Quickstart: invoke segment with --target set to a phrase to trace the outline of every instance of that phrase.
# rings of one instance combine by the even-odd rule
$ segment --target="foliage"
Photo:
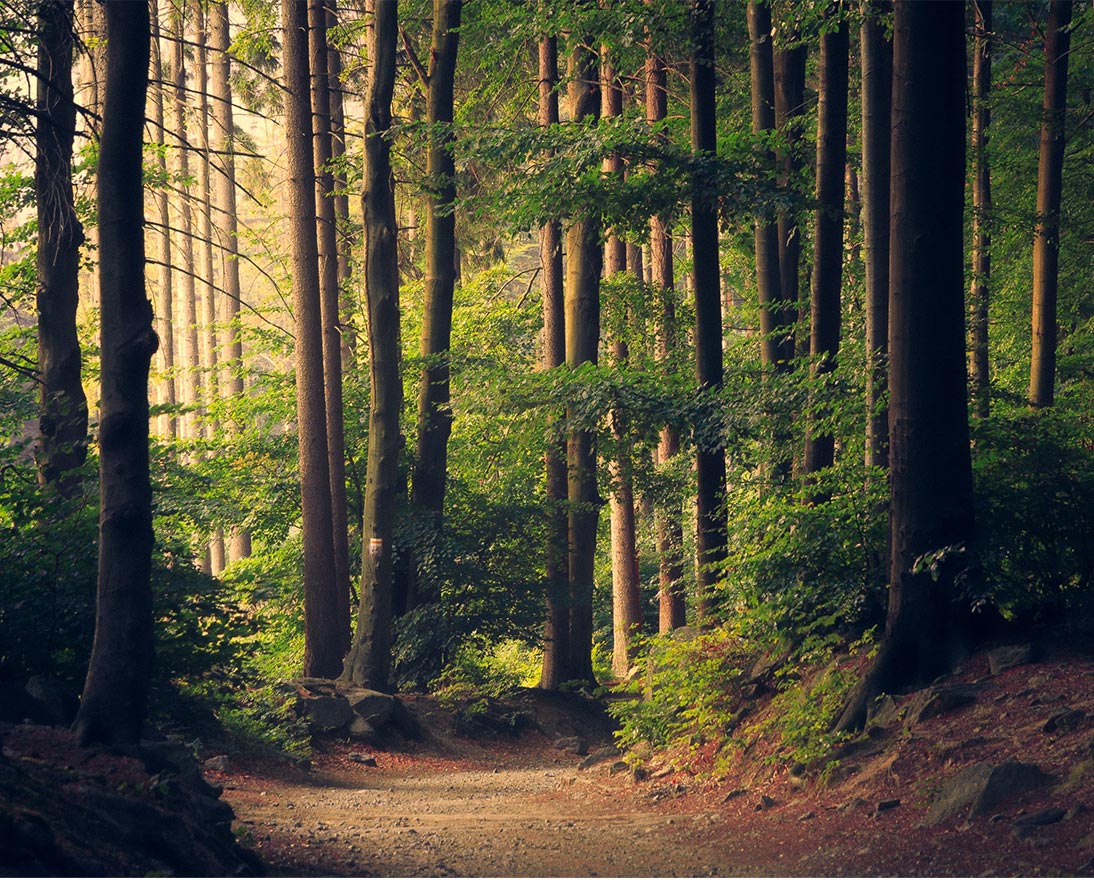
[[[543,653],[518,639],[503,639],[493,643],[478,635],[464,641],[439,676],[430,685],[430,691],[443,700],[457,700],[472,696],[484,696],[501,697],[516,687],[533,687],[538,683]]]

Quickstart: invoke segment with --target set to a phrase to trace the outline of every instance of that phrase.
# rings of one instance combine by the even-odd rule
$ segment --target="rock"
[[[845,813],[860,809],[865,806],[867,802],[862,797],[856,797],[846,802],[838,807],[839,811]]]
[[[342,695],[353,713],[367,721],[375,728],[380,728],[391,719],[395,711],[396,699],[391,695],[368,689],[353,688],[342,691]]]
[[[379,735],[375,728],[367,721],[359,716],[355,716],[350,723],[346,731],[347,735],[350,739],[367,743],[371,745],[379,745]]]
[[[1036,650],[1034,645],[1028,643],[1026,644],[1005,646],[993,650],[988,653],[988,661],[991,674],[995,675],[1007,669],[1032,662],[1036,656]]]
[[[351,761],[358,763],[364,766],[373,767],[377,767],[377,762],[375,757],[368,754],[357,752],[351,752],[348,756]]]
[[[952,685],[950,686],[933,686],[921,692],[914,698],[908,712],[909,721],[913,725],[918,724],[971,704],[975,702],[977,697],[977,689],[966,685]]]
[[[309,692],[313,695],[321,695],[332,696],[337,693],[337,683],[334,679],[329,679],[310,677],[301,677],[290,680],[289,684],[298,692],[302,690]]]
[[[748,793],[748,790],[744,788],[739,788],[730,791],[722,798],[722,803],[727,803]]]
[[[754,811],[764,811],[774,807],[776,803],[775,799],[765,794],[762,794],[754,806]]]
[[[1068,811],[1060,807],[1050,807],[1020,818],[1015,821],[1012,826],[1012,833],[1019,838],[1023,838],[1027,836],[1035,829],[1059,822],[1064,819]]]
[[[552,745],[555,749],[579,756],[585,756],[588,752],[588,745],[586,741],[580,737],[576,736],[559,737]]]
[[[631,775],[632,782],[637,783],[645,781],[649,775],[648,771],[643,765],[636,765],[632,768]]]
[[[624,773],[629,770],[629,766],[626,761],[619,760],[613,763],[609,768],[609,775],[614,776],[620,773]]]
[[[1047,734],[1073,732],[1081,726],[1086,717],[1085,711],[1078,709],[1073,710],[1065,707],[1051,715],[1043,724],[1042,731]]]
[[[817,816],[814,811],[809,811],[799,816],[799,821],[808,821],[813,819]]]
[[[68,726],[75,720],[79,704],[77,693],[61,680],[47,676],[35,675],[28,679],[25,689],[32,698],[42,705],[52,724]]]
[[[609,746],[600,749],[590,754],[579,763],[578,770],[584,770],[610,758],[619,756],[619,749],[613,746]]]
[[[884,729],[901,718],[903,713],[892,696],[887,694],[881,694],[868,709],[868,723]]]
[[[901,800],[896,798],[890,799],[880,800],[877,804],[872,814],[875,817],[883,813],[899,807],[901,804]]]
[[[348,726],[354,717],[354,713],[347,701],[341,696],[319,696],[303,700],[303,713],[309,718],[309,727],[312,733],[317,734],[332,733]]]
[[[968,805],[968,820],[989,813],[993,807],[1010,797],[1040,788],[1052,782],[1054,778],[1043,772],[1037,765],[1014,762],[1007,762],[996,766],[985,763],[969,766],[948,782],[921,822],[922,827],[936,825],[959,813]]]
[[[204,762],[205,769],[217,772],[226,773],[231,772],[230,767],[230,761],[228,756],[223,754],[211,757]]]

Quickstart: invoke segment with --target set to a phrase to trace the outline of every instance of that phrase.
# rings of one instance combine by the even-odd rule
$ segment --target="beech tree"
[[[875,663],[852,697],[839,723],[844,729],[862,726],[875,696],[925,684],[947,671],[964,646],[957,615],[963,582],[972,568],[973,504],[967,408],[964,315],[963,215],[965,171],[965,34],[963,5],[899,0],[895,3],[892,167],[890,313],[890,529],[892,544],[888,616]]]
[[[151,302],[146,298],[142,154],[150,49],[149,9],[146,3],[113,2],[104,4],[107,54],[98,180],[101,305],[100,506],[98,582],[94,641],[75,726],[80,743],[137,744],[140,738],[153,660],[153,628],[150,580],[153,537],[148,448],[148,379],[150,363],[157,346]]]
[[[976,416],[986,418],[990,411],[989,317],[991,261],[991,216],[992,208],[990,160],[988,154],[989,131],[991,122],[991,97],[993,38],[992,29],[992,0],[974,0],[974,29],[971,150],[973,171],[972,190],[972,226],[970,308],[970,375],[972,386],[971,394]]]

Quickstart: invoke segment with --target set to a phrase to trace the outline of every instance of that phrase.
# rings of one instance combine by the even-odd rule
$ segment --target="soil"
[[[991,677],[981,656],[950,681],[976,688],[976,701],[919,723],[898,722],[845,750],[828,774],[791,775],[759,741],[720,778],[713,777],[710,749],[698,746],[676,756],[653,756],[624,766],[616,756],[579,770],[580,757],[556,747],[552,737],[531,728],[517,737],[464,737],[432,700],[410,697],[409,706],[429,733],[424,741],[381,752],[338,740],[318,744],[309,770],[265,762],[239,762],[232,773],[208,773],[237,813],[239,839],[256,850],[278,876],[1094,876],[1094,663],[1076,656],[1016,667]],[[927,809],[945,782],[973,763],[1033,762],[1055,777],[1056,783],[999,804],[992,813],[968,822],[961,815],[933,827],[919,827]],[[1064,706],[1086,714],[1066,728],[1045,733],[1046,721]],[[1024,831],[1014,823],[1051,807],[1065,818]]]

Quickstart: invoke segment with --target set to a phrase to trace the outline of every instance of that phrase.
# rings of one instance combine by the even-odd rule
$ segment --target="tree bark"
[[[71,472],[85,462],[87,449],[88,407],[81,380],[81,353],[76,324],[78,300],[79,249],[85,237],[75,211],[71,169],[76,117],[72,78],[75,10],[72,0],[47,0],[38,6],[38,60],[35,188],[39,236],[36,262],[38,322],[38,365],[40,381],[40,410],[37,461],[39,482],[67,493],[78,488]]]
[[[427,165],[428,190],[426,218],[424,314],[420,349],[425,365],[420,380],[417,442],[411,499],[415,511],[426,518],[428,530],[438,537],[443,528],[443,514],[447,475],[447,445],[452,423],[450,400],[450,353],[453,299],[456,282],[455,181],[454,134],[451,128],[454,110],[454,87],[463,0],[434,0],[432,41],[427,86],[427,122],[430,132]],[[431,585],[423,595],[416,571],[411,570],[412,595],[408,596],[408,606],[439,599]]]
[[[107,64],[98,182],[101,284],[100,527],[95,637],[75,727],[79,741],[126,745],[139,743],[153,659],[153,627],[150,579],[153,538],[148,449],[148,378],[150,363],[157,345],[151,303],[146,299],[142,162],[142,145],[150,50],[150,23],[147,3],[105,3]]]
[[[802,44],[779,49],[774,52],[776,125],[786,143],[776,156],[779,166],[777,183],[788,195],[793,195],[795,182],[800,173],[802,162],[798,150],[802,135],[799,120],[803,117],[807,47]],[[779,258],[782,299],[791,313],[787,318],[792,321],[796,318],[800,294],[800,277],[801,236],[796,210],[784,207],[778,213]],[[795,333],[791,332],[787,345],[792,355],[797,355]],[[790,33],[787,43],[793,43],[797,36]]]
[[[572,428],[567,439],[569,560],[568,568],[571,608],[570,631],[570,663],[573,679],[595,683],[592,665],[593,610],[592,605],[597,524],[601,500],[597,486],[595,439],[593,431]],[[567,231],[566,251],[565,318],[566,363],[572,370],[587,364],[597,365],[600,331],[599,283],[602,266],[599,223],[593,216],[573,219]],[[577,125],[598,118],[600,101],[597,56],[586,38],[571,49],[568,94],[571,120]]]
[[[398,27],[397,0],[377,0],[369,55],[373,59],[366,95],[365,186],[364,209],[366,243],[365,263],[371,390],[368,457],[364,511],[361,599],[356,633],[341,678],[354,684],[384,690],[390,687],[392,631],[392,548],[399,455],[403,442],[399,427],[403,396],[400,374],[399,313],[399,278],[394,184],[387,133],[391,124],[391,105],[395,79]]]
[[[820,376],[834,370],[840,339],[841,299],[848,92],[848,29],[845,21],[822,35],[818,62],[819,72],[815,233],[810,323],[810,350],[814,374]],[[803,471],[807,475],[814,475],[834,463],[834,436],[817,428],[815,415],[807,421]],[[819,493],[814,500],[823,500],[823,493]]]
[[[313,153],[309,73],[307,0],[283,0],[284,59],[289,210],[292,257],[293,305],[295,320],[296,397],[304,554],[304,624],[305,636],[304,675],[334,678],[339,674],[347,645],[346,632],[349,623],[340,615],[343,605],[334,560],[332,515],[324,381],[324,371]]]
[[[349,649],[351,580],[350,575],[348,509],[346,483],[342,348],[339,294],[337,235],[332,168],[331,97],[327,32],[327,9],[324,0],[308,0],[309,39],[316,195],[317,238],[322,332],[323,372],[331,506],[332,540],[339,632],[344,634],[340,661]]]
[[[963,253],[963,213],[965,170],[965,34],[963,5],[899,0],[895,3],[891,229],[890,378],[890,526],[893,542],[888,618],[876,662],[852,698],[839,724],[844,730],[862,726],[874,696],[924,684],[949,670],[961,643],[955,613],[962,578],[969,572],[973,521],[972,488],[966,396]]]
[[[543,665],[539,687],[554,691],[563,682],[570,679],[569,660],[570,609],[567,566],[568,550],[566,443],[551,441],[545,454],[547,523],[547,543],[545,557],[545,571],[547,586]],[[541,368],[549,371],[566,363],[563,261],[560,222],[552,219],[540,228],[540,251],[543,305],[543,342]],[[557,124],[559,120],[557,39],[545,36],[539,42],[539,124],[544,127]]]
[[[1054,404],[1057,335],[1057,309],[1060,209],[1065,140],[1065,120],[1071,21],[1073,5],[1071,0],[1052,0],[1046,29],[1044,83],[1040,140],[1033,261],[1033,322],[1029,401],[1033,407],[1046,407]]]
[[[692,239],[695,324],[696,376],[700,390],[716,393],[722,386],[723,374],[722,346],[723,342],[718,241],[717,206],[705,173],[699,172],[692,191]],[[713,588],[719,577],[719,567],[727,555],[728,533],[724,506],[726,474],[724,445],[719,441],[713,447],[697,449],[697,582],[700,612],[709,604]],[[716,155],[716,125],[714,47],[714,0],[692,0],[692,56],[690,60],[691,124],[692,151],[696,157],[711,159]]]
[[[974,0],[973,101],[971,144],[973,169],[971,283],[970,290],[971,308],[970,373],[974,411],[979,418],[988,418],[990,411],[990,381],[988,311],[990,298],[991,251],[991,221],[992,205],[990,163],[988,154],[989,132],[991,121],[992,39],[992,0]]]
[[[886,26],[882,18],[892,6],[885,0],[874,0],[864,9],[865,17],[861,26],[862,110],[862,200],[864,219],[867,372],[866,377],[866,465],[884,468],[888,466],[888,413],[885,404],[887,384],[889,274],[890,152],[892,69],[892,42],[886,36]]]

